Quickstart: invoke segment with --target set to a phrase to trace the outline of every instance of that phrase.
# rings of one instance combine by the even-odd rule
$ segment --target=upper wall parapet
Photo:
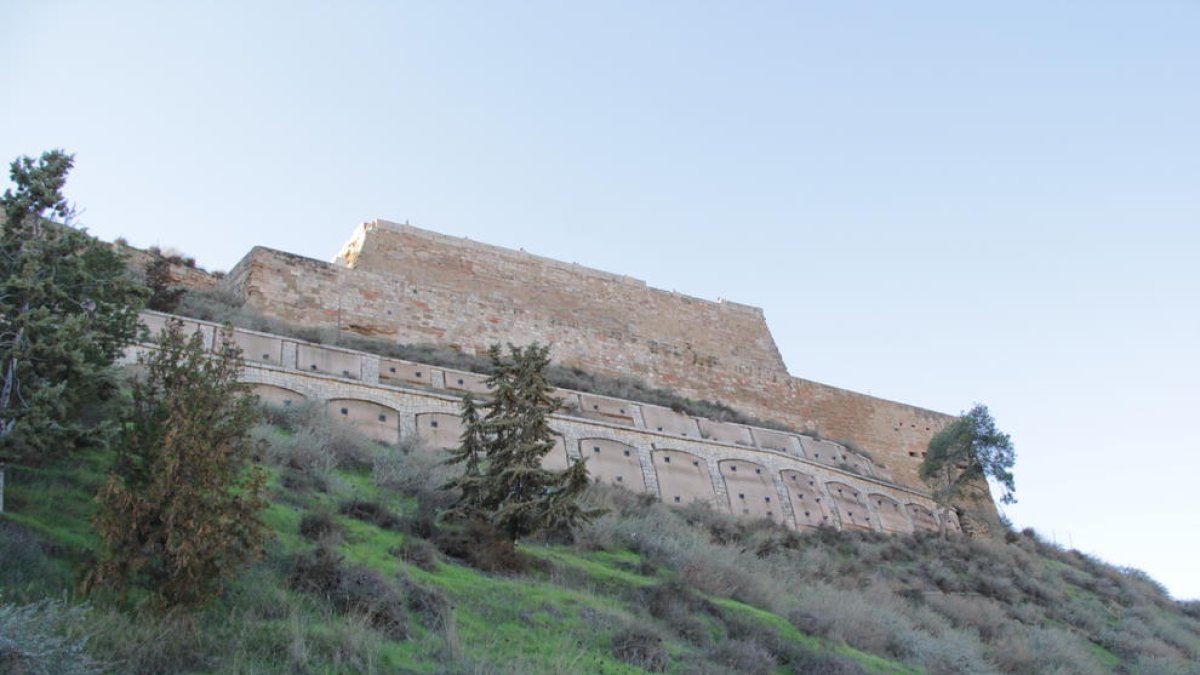
[[[672,291],[650,287],[644,280],[528,253],[524,249],[516,250],[443,234],[408,225],[379,219],[359,225],[334,259],[333,263],[353,269],[387,275],[401,274],[415,263],[442,262],[447,269],[469,269],[475,275],[508,276],[501,271],[515,268],[532,273],[532,278],[559,279],[565,276],[582,278],[589,281],[618,284],[670,295],[687,302],[710,304],[729,310],[763,316],[761,308],[720,298],[714,301]]]

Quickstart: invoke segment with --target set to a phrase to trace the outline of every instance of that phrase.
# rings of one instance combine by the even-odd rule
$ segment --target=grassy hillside
[[[8,513],[0,519],[0,672],[429,673],[791,673],[1200,673],[1200,606],[1175,603],[1144,573],[1119,569],[1041,541],[1031,533],[1010,533],[997,540],[841,533],[830,530],[798,535],[766,522],[744,522],[706,507],[675,509],[623,490],[595,487],[588,498],[610,512],[572,537],[551,536],[508,549],[477,530],[449,528],[436,519],[451,497],[439,488],[448,475],[437,453],[418,447],[382,448],[304,408],[272,412],[258,431],[264,442],[262,461],[271,469],[273,501],[267,517],[277,534],[264,559],[246,568],[209,607],[190,616],[160,615],[142,606],[138,597],[76,597],[74,589],[97,544],[87,522],[109,458],[101,454],[79,457],[66,467],[9,472]]]

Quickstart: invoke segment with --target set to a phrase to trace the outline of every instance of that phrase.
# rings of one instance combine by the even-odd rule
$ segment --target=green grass
[[[1144,617],[1146,625],[1170,626],[1172,644],[1185,661],[1200,654],[1200,622],[1175,611],[1147,585],[1118,584],[1119,575],[1030,539],[982,545],[954,539],[826,533],[796,538],[781,549],[756,554],[756,542],[778,534],[767,527],[750,528],[732,544],[713,543],[713,537],[729,535],[727,515],[679,511],[643,502],[620,491],[604,492],[609,525],[595,529],[587,546],[525,542],[519,548],[533,562],[527,571],[510,574],[485,573],[443,556],[427,570],[404,561],[393,553],[416,535],[381,528],[338,512],[347,500],[372,501],[400,516],[415,513],[420,497],[378,489],[369,471],[338,471],[326,477],[329,491],[284,489],[279,468],[269,468],[273,501],[262,517],[274,534],[263,559],[246,567],[209,606],[186,619],[162,616],[107,593],[88,599],[86,624],[73,629],[92,636],[88,649],[117,672],[185,671],[235,673],[342,672],[641,673],[615,656],[614,641],[631,632],[658,635],[671,672],[686,673],[715,664],[714,649],[733,640],[754,641],[777,658],[776,673],[789,672],[788,658],[830,659],[868,673],[889,674],[954,671],[947,663],[980,663],[1005,656],[976,633],[972,620],[995,600],[976,597],[997,579],[1027,577],[1044,589],[1045,598],[1017,588],[1018,602],[994,605],[1012,616],[1001,633],[1009,639],[1037,630],[1057,652],[1036,654],[1039,661],[1014,665],[1017,671],[1043,667],[1087,668],[1094,672],[1133,672],[1137,641],[1108,642],[1129,617]],[[0,553],[19,555],[46,580],[30,584],[27,574],[0,575],[0,602],[27,602],[40,597],[73,597],[79,572],[100,545],[89,524],[111,455],[93,452],[62,466],[10,472],[8,525],[19,527],[38,543],[0,541]],[[390,640],[360,615],[341,613],[329,600],[290,589],[287,581],[296,557],[318,546],[298,532],[301,520],[308,513],[328,513],[344,532],[335,544],[343,565],[369,567],[409,598],[445,598],[449,611],[409,604],[407,639]],[[651,615],[647,598],[681,589],[688,626],[665,614]],[[959,612],[923,628],[939,610],[920,601],[949,580]],[[844,635],[837,626],[789,621],[792,611],[853,622],[884,637]],[[755,579],[748,592],[700,588],[723,574]],[[878,646],[915,637],[926,641],[920,653]],[[895,593],[884,598],[862,594],[867,586]],[[1022,562],[1020,572],[1003,567],[1011,557]],[[267,438],[287,438],[282,431],[268,430]]]

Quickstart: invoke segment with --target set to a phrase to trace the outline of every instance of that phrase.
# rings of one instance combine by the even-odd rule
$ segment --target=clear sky
[[[653,286],[761,306],[793,375],[953,413],[984,401],[1017,445],[1017,505],[1006,510],[1013,522],[1111,562],[1145,569],[1180,598],[1200,598],[1200,500],[1192,493],[1200,476],[1200,262],[1200,4],[1188,1],[920,2],[383,2],[307,3],[0,2],[0,159],[62,147],[78,154],[68,191],[93,234],[180,249],[210,269],[228,269],[254,244],[330,260],[358,222],[384,218],[642,278]]]

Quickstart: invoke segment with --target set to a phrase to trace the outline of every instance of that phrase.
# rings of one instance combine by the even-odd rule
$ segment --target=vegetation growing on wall
[[[986,481],[992,480],[1002,489],[1001,502],[1007,504],[1015,503],[1015,485],[1012,470],[1015,460],[1015,452],[1009,435],[1000,431],[986,406],[977,403],[971,410],[963,414],[940,431],[930,440],[925,458],[920,468],[920,476],[931,486],[935,499],[944,503],[966,502],[971,504],[990,503],[992,496]]]

